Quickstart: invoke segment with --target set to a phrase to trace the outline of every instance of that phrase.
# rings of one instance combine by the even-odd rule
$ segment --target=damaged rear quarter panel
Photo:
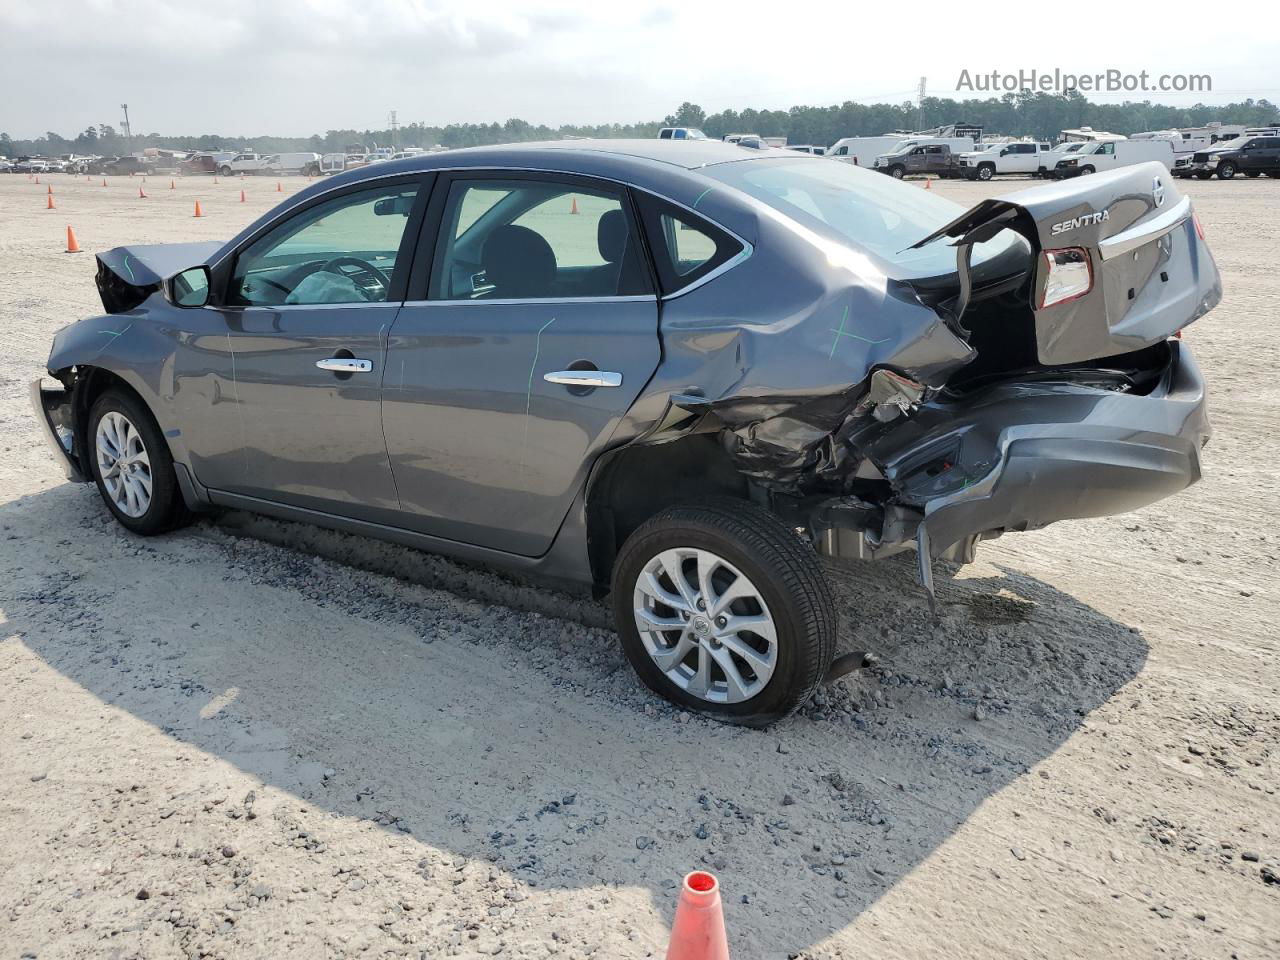
[[[973,350],[950,330],[941,317],[884,274],[873,259],[816,235],[749,197],[730,200],[712,193],[713,201],[699,209],[753,243],[752,255],[712,283],[663,299],[661,329],[664,360],[645,394],[636,402],[618,438],[635,437],[661,418],[672,395],[701,397],[701,410],[726,431],[728,450],[741,471],[765,488],[795,494],[829,455],[831,435],[849,415],[874,368],[889,367],[927,385],[938,385],[973,356]]]

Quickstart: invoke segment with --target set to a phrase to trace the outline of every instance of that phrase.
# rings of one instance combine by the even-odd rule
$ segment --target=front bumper
[[[67,479],[73,482],[88,482],[90,478],[81,466],[74,452],[74,435],[71,411],[70,397],[63,388],[44,388],[42,379],[36,379],[30,383],[29,392],[36,419],[48,444],[53,451]]]
[[[999,384],[970,399],[926,405],[906,424],[885,436],[871,453],[894,488],[903,514],[920,522],[898,522],[898,537],[876,537],[874,554],[893,552],[895,538],[902,548],[925,527],[931,557],[970,558],[975,541],[1008,532],[1036,529],[1060,520],[1113,515],[1134,510],[1177,493],[1201,478],[1200,452],[1211,433],[1206,408],[1204,380],[1189,350],[1180,341],[1169,341],[1170,362],[1153,391],[1141,396],[1067,381]],[[827,536],[818,548],[834,556],[866,557],[865,533],[857,536]]]

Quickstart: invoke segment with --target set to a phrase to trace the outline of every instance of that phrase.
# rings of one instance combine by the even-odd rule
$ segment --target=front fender
[[[63,328],[55,335],[47,366],[49,373],[69,389],[76,431],[82,430],[90,397],[83,392],[92,388],[96,371],[105,371],[121,381],[136,393],[148,407],[168,441],[175,460],[186,464],[187,453],[179,427],[173,417],[174,379],[174,344],[162,325],[144,307],[124,313],[87,318]]]

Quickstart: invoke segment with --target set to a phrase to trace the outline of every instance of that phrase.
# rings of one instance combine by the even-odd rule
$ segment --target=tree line
[[[349,144],[407,147],[459,147],[572,137],[654,138],[662,126],[694,126],[717,138],[736,132],[786,137],[789,142],[829,145],[842,137],[878,135],[898,130],[916,130],[958,121],[982,126],[987,133],[1055,139],[1061,130],[1085,126],[1127,135],[1147,130],[1203,126],[1212,121],[1259,126],[1280,124],[1280,110],[1265,98],[1221,105],[1174,106],[1149,102],[1093,103],[1077,92],[1049,94],[1026,91],[977,101],[930,97],[920,103],[862,104],[851,101],[829,106],[796,106],[786,110],[727,110],[708,115],[700,106],[687,101],[665,119],[624,124],[547,126],[512,118],[503,123],[469,123],[440,126],[412,122],[397,129],[333,130],[307,137],[223,135],[176,136],[153,133],[128,137],[108,124],[92,126],[70,139],[52,131],[32,140],[20,140],[0,132],[0,156],[80,154],[123,155],[154,146],[191,150],[244,149],[268,154],[289,151],[340,152]]]

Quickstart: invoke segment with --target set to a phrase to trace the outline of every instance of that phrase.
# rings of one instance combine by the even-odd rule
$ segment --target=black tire
[[[1090,165],[1086,165],[1081,167],[1078,174],[1082,176],[1087,175],[1091,175],[1096,172],[1094,167]]]
[[[1230,161],[1224,161],[1217,167],[1217,175],[1220,180],[1229,180],[1233,178],[1237,171],[1235,164]]]
[[[1276,179],[1280,179],[1280,170],[1276,170],[1268,172],[1268,176]]]
[[[1211,178],[1212,174],[1210,172],[1202,171],[1195,174],[1196,178],[1202,180],[1207,180]]]
[[[992,164],[987,163],[979,166],[977,170],[977,178],[983,181],[987,181],[991,180],[996,170]]]
[[[128,530],[140,535],[149,536],[167,532],[190,522],[191,516],[182,497],[169,448],[154,418],[144,404],[133,393],[113,388],[104,392],[92,405],[87,422],[85,448],[94,481],[104,502],[117,521]],[[130,516],[117,505],[108,491],[102,475],[96,444],[98,426],[104,416],[112,412],[122,414],[137,430],[150,463],[151,499],[145,511],[138,516]]]
[[[228,166],[224,166],[219,169],[219,175],[226,177],[230,177],[232,174],[232,169]]]
[[[890,175],[895,179],[903,179],[905,175],[905,168],[898,166],[892,166],[889,171]]]
[[[644,523],[629,536],[619,553],[613,571],[613,609],[624,652],[640,679],[652,690],[675,704],[741,725],[763,728],[785,717],[805,703],[821,683],[834,657],[838,621],[831,589],[812,547],[771,513],[746,501],[715,500],[667,508]],[[636,584],[646,564],[664,550],[691,548],[709,551],[735,567],[752,583],[769,609],[776,633],[776,665],[762,690],[739,703],[713,703],[683,689],[659,668],[645,647],[635,620],[633,600]]]

